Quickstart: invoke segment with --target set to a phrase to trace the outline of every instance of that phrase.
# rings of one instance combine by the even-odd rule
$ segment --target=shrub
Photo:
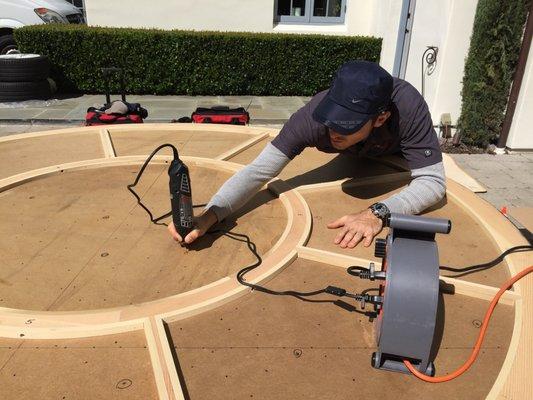
[[[463,81],[462,100],[462,109],[458,124],[462,140],[466,144],[484,147],[497,139],[501,131],[513,76],[518,60],[522,36],[530,0],[479,0],[477,7],[469,51],[465,65],[465,73]]]
[[[329,85],[336,69],[345,61],[355,59],[378,61],[381,48],[381,39],[370,37],[355,37],[254,33],[173,31],[90,27],[79,25],[50,24],[23,27],[15,31],[15,37],[21,51],[48,55],[52,63],[52,75],[61,91],[103,92],[105,87],[100,67],[123,67],[126,74],[126,92],[139,94],[222,95],[312,95]],[[118,82],[114,82],[111,87],[114,92],[118,89]]]

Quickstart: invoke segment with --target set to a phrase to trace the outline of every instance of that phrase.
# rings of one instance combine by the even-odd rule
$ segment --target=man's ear
[[[387,120],[390,117],[391,113],[390,111],[386,111],[378,115],[374,123],[374,128],[376,128],[382,126]]]

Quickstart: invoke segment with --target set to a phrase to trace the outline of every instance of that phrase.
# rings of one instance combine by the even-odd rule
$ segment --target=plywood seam
[[[256,136],[232,148],[216,157],[215,159],[223,161],[229,160],[239,154],[256,144],[260,142],[265,138],[268,137],[268,133],[261,133]]]

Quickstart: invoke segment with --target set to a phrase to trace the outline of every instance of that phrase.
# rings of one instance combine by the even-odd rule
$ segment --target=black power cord
[[[238,271],[236,277],[239,283],[252,289],[255,290],[272,295],[281,296],[290,296],[295,297],[303,301],[314,302],[320,302],[322,301],[310,300],[304,297],[314,296],[319,294],[326,293],[334,294],[340,296],[341,294],[334,293],[333,290],[328,291],[329,288],[339,289],[340,288],[329,287],[327,288],[309,292],[287,291],[277,291],[255,284],[247,282],[244,275],[261,265],[262,259],[257,250],[255,243],[253,243],[247,235],[229,231],[221,230],[216,230],[212,231],[208,231],[207,234],[215,234],[220,233],[234,240],[245,242],[248,248],[256,258],[256,262]]]
[[[439,267],[441,270],[453,272],[457,273],[457,274],[449,276],[455,278],[460,277],[489,269],[497,265],[502,262],[505,257],[510,254],[520,252],[533,251],[533,245],[518,245],[510,248],[505,251],[496,258],[488,262],[480,264],[462,268],[456,268],[444,266]]]
[[[458,273],[454,275],[446,275],[455,278],[486,270],[498,265],[507,255],[519,252],[533,251],[533,245],[519,245],[508,249],[501,254],[496,258],[488,262],[471,266],[460,268],[440,266],[440,270]],[[360,266],[351,266],[347,268],[347,273],[353,276],[363,278],[367,278],[370,276],[370,272],[368,268]]]

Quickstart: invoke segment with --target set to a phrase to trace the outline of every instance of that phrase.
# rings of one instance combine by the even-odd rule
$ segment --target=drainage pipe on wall
[[[501,133],[498,140],[497,147],[503,149],[506,145],[512,123],[524,74],[533,33],[533,0],[530,4],[530,8],[526,23],[524,34],[519,56],[517,67],[515,71],[515,75],[509,97],[508,104],[503,124]]]
[[[394,63],[393,68],[392,75],[399,78],[404,79],[407,65],[409,50],[411,34],[413,24],[416,0],[402,0],[402,7],[400,17]]]

